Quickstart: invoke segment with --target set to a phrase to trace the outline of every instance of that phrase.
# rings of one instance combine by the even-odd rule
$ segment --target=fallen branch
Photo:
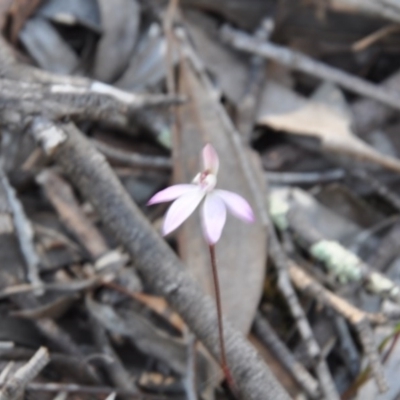
[[[55,126],[50,122],[37,117],[32,126],[31,132],[35,138],[39,138],[39,142],[45,148],[49,147],[47,141],[51,139],[45,131],[62,131],[65,136],[50,146],[56,161],[67,175],[77,186],[82,193],[93,205],[104,223],[123,245],[135,260],[135,264],[144,281],[152,290],[165,297],[173,308],[180,314],[191,329],[217,360],[219,356],[218,334],[216,330],[217,318],[214,302],[202,292],[185,271],[183,265],[161,237],[156,233],[128,195],[101,154],[96,151],[90,143],[77,129],[73,124]],[[268,368],[260,359],[257,353],[247,342],[241,334],[225,320],[227,357],[233,375],[241,395],[247,400],[272,400],[290,399],[287,394],[277,381]]]
[[[222,38],[236,49],[244,51],[252,54],[256,54],[275,61],[291,69],[299,71],[313,76],[325,81],[334,83],[352,92],[375,100],[397,110],[400,110],[400,94],[386,89],[381,86],[373,84],[365,80],[311,58],[305,55],[285,47],[274,44],[270,42],[265,42],[261,44],[255,38],[241,31],[224,26],[221,32]]]

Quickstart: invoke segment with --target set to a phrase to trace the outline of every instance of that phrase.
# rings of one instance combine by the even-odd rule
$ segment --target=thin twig
[[[40,259],[36,251],[34,243],[34,232],[31,224],[25,212],[21,203],[17,197],[14,189],[10,184],[3,168],[2,162],[0,159],[0,181],[6,193],[7,199],[13,215],[14,223],[21,251],[27,266],[27,277],[28,279],[36,289],[35,294],[39,295],[44,293],[41,287],[43,283],[40,277],[39,272]]]
[[[262,92],[266,69],[266,60],[258,55],[254,55],[250,60],[250,65],[247,84],[246,91],[242,97],[237,108],[237,124],[239,132],[244,136],[245,140],[250,140],[250,136],[252,131],[259,103],[260,96]],[[269,39],[275,27],[275,21],[270,17],[266,17],[261,23],[254,35],[257,40],[261,43]]]
[[[336,83],[346,89],[360,95],[368,97],[382,103],[395,109],[400,111],[400,94],[386,89],[378,85],[373,84],[365,80],[333,67],[313,59],[303,54],[282,46],[277,45],[270,42],[265,42],[261,44],[254,38],[246,33],[224,25],[221,32],[222,38],[236,49],[259,55],[275,61],[291,69],[303,72],[309,74],[325,81]]]
[[[269,226],[269,246],[270,256],[278,273],[278,285],[281,292],[284,296],[286,300],[292,315],[296,322],[299,332],[305,344],[309,355],[315,362],[315,370],[321,386],[321,390],[327,399],[338,399],[340,398],[325,360],[321,356],[321,351],[312,331],[311,327],[301,306],[296,293],[290,281],[289,274],[289,262],[279,242],[271,220],[268,218]]]
[[[113,384],[118,388],[129,391],[133,393],[137,392],[136,387],[116,352],[114,350],[108,338],[106,331],[100,323],[93,317],[91,317],[90,325],[94,340],[101,353],[111,358],[111,363],[105,363],[105,367],[110,377]]]
[[[386,185],[376,178],[370,174],[363,170],[359,169],[349,169],[348,172],[352,175],[360,179],[365,182],[369,185],[384,199],[390,204],[398,211],[400,211],[400,196]]]
[[[63,383],[35,383],[37,382],[28,384],[27,389],[28,391],[49,393],[56,392],[65,392],[70,394],[97,395],[109,395],[114,392],[120,395],[124,395],[129,396],[130,399],[135,400],[183,400],[182,396],[174,398],[161,395],[139,394],[135,392],[103,386],[93,386]]]
[[[308,274],[292,262],[290,264],[290,276],[296,287],[326,305],[333,308],[351,323],[357,331],[365,353],[370,362],[371,368],[381,393],[387,390],[387,384],[383,372],[377,349],[374,343],[373,336],[369,322],[381,323],[385,322],[386,318],[379,314],[368,314],[351,305],[345,300],[329,291],[316,281],[311,278]]]
[[[110,160],[126,164],[136,168],[145,168],[164,169],[168,170],[172,169],[172,163],[171,158],[162,156],[158,156],[144,155],[139,153],[135,153],[121,150],[110,146],[103,142],[97,141],[99,140],[92,139],[93,143],[99,151],[105,155]]]
[[[383,314],[377,313],[367,313],[354,306],[344,299],[327,289],[292,261],[291,260],[289,270],[290,278],[298,289],[315,299],[326,306],[332,308],[352,324],[356,324],[360,321],[365,319],[374,324],[382,325],[386,323],[387,319]]]
[[[255,335],[278,359],[311,399],[320,399],[321,395],[318,383],[302,364],[296,360],[292,353],[277,335],[267,320],[259,313],[257,313],[252,328]]]
[[[351,110],[353,117],[353,123],[355,131],[358,135],[363,136],[377,128],[385,125],[385,124],[392,116],[396,115],[396,110],[393,109],[368,98],[362,98],[352,103]],[[400,91],[400,71],[398,71],[383,81],[379,86],[385,89],[395,91]]]
[[[362,51],[391,34],[397,32],[399,28],[398,24],[392,24],[385,26],[370,34],[354,43],[351,47],[352,50],[356,52]]]
[[[343,169],[332,169],[332,170],[313,172],[269,172],[269,171],[265,173],[267,181],[272,184],[291,185],[308,185],[320,183],[324,183],[341,180],[345,177],[346,173]]]
[[[397,0],[333,0],[328,3],[334,10],[340,11],[345,10],[350,10],[363,13],[368,14],[375,17],[385,18],[398,24],[400,21],[400,8]]]

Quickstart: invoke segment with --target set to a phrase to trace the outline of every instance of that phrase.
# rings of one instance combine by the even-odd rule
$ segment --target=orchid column
[[[235,193],[226,190],[216,189],[219,160],[217,153],[211,145],[207,144],[202,150],[203,170],[196,175],[191,184],[180,184],[171,186],[157,193],[149,200],[148,205],[165,202],[174,201],[168,209],[163,225],[163,235],[167,235],[179,227],[194,211],[202,202],[201,216],[203,235],[209,247],[217,307],[221,354],[221,366],[230,387],[234,389],[234,383],[226,359],[223,329],[221,299],[215,253],[215,245],[220,238],[226,221],[227,209],[236,217],[248,223],[254,222],[254,214],[248,202],[242,197]]]

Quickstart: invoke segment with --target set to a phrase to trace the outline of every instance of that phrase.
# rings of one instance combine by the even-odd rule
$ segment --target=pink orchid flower
[[[254,214],[248,202],[242,197],[235,193],[225,190],[215,189],[217,181],[217,174],[219,167],[219,159],[216,150],[208,143],[203,149],[202,154],[204,170],[197,174],[191,184],[180,184],[171,186],[155,194],[147,203],[149,205],[175,200],[171,205],[167,212],[162,229],[163,235],[167,235],[176,229],[191,215],[201,202],[203,202],[201,216],[203,231],[205,238],[210,245],[214,245],[219,240],[226,221],[226,211],[229,210],[233,215],[242,220],[249,223],[254,221]]]

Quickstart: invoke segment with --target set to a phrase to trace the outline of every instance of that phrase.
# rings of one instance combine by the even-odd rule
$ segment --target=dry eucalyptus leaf
[[[139,27],[140,17],[140,5],[135,0],[116,0],[112,1],[106,0],[99,0],[99,4],[101,12],[103,29],[103,33],[97,48],[94,64],[94,77],[102,81],[111,82],[118,78],[127,66],[133,51],[136,41]]]
[[[207,68],[215,77],[218,85],[222,91],[233,104],[238,104],[245,92],[248,79],[248,58],[224,45],[219,38],[218,27],[217,22],[201,13],[192,11],[185,13],[185,21],[200,57],[201,57]]]
[[[323,149],[345,155],[354,157],[360,160],[372,162],[393,171],[400,172],[400,161],[392,157],[386,156],[378,152],[372,147],[354,135],[351,129],[351,120],[342,112],[335,107],[319,101],[314,101],[310,100],[296,109],[281,113],[273,113],[265,114],[259,118],[258,123],[269,127],[279,131],[284,131],[292,134],[306,136],[311,136],[320,140]]]
[[[235,192],[246,198],[256,211],[255,199],[232,140],[232,133],[222,121],[218,100],[207,89],[189,63],[183,62],[179,81],[181,93],[191,99],[179,109],[180,135],[174,148],[176,152],[175,175],[179,182],[190,182],[200,168],[200,152],[206,142],[210,142],[216,149],[220,158],[217,187]],[[246,334],[249,330],[261,296],[266,260],[266,233],[261,224],[259,215],[255,224],[246,224],[229,215],[221,239],[216,246],[217,261],[222,294],[222,304],[224,313],[236,327]],[[183,226],[180,232],[180,248],[182,256],[190,270],[204,290],[213,295],[214,291],[208,249],[201,232],[199,213],[195,213]]]

